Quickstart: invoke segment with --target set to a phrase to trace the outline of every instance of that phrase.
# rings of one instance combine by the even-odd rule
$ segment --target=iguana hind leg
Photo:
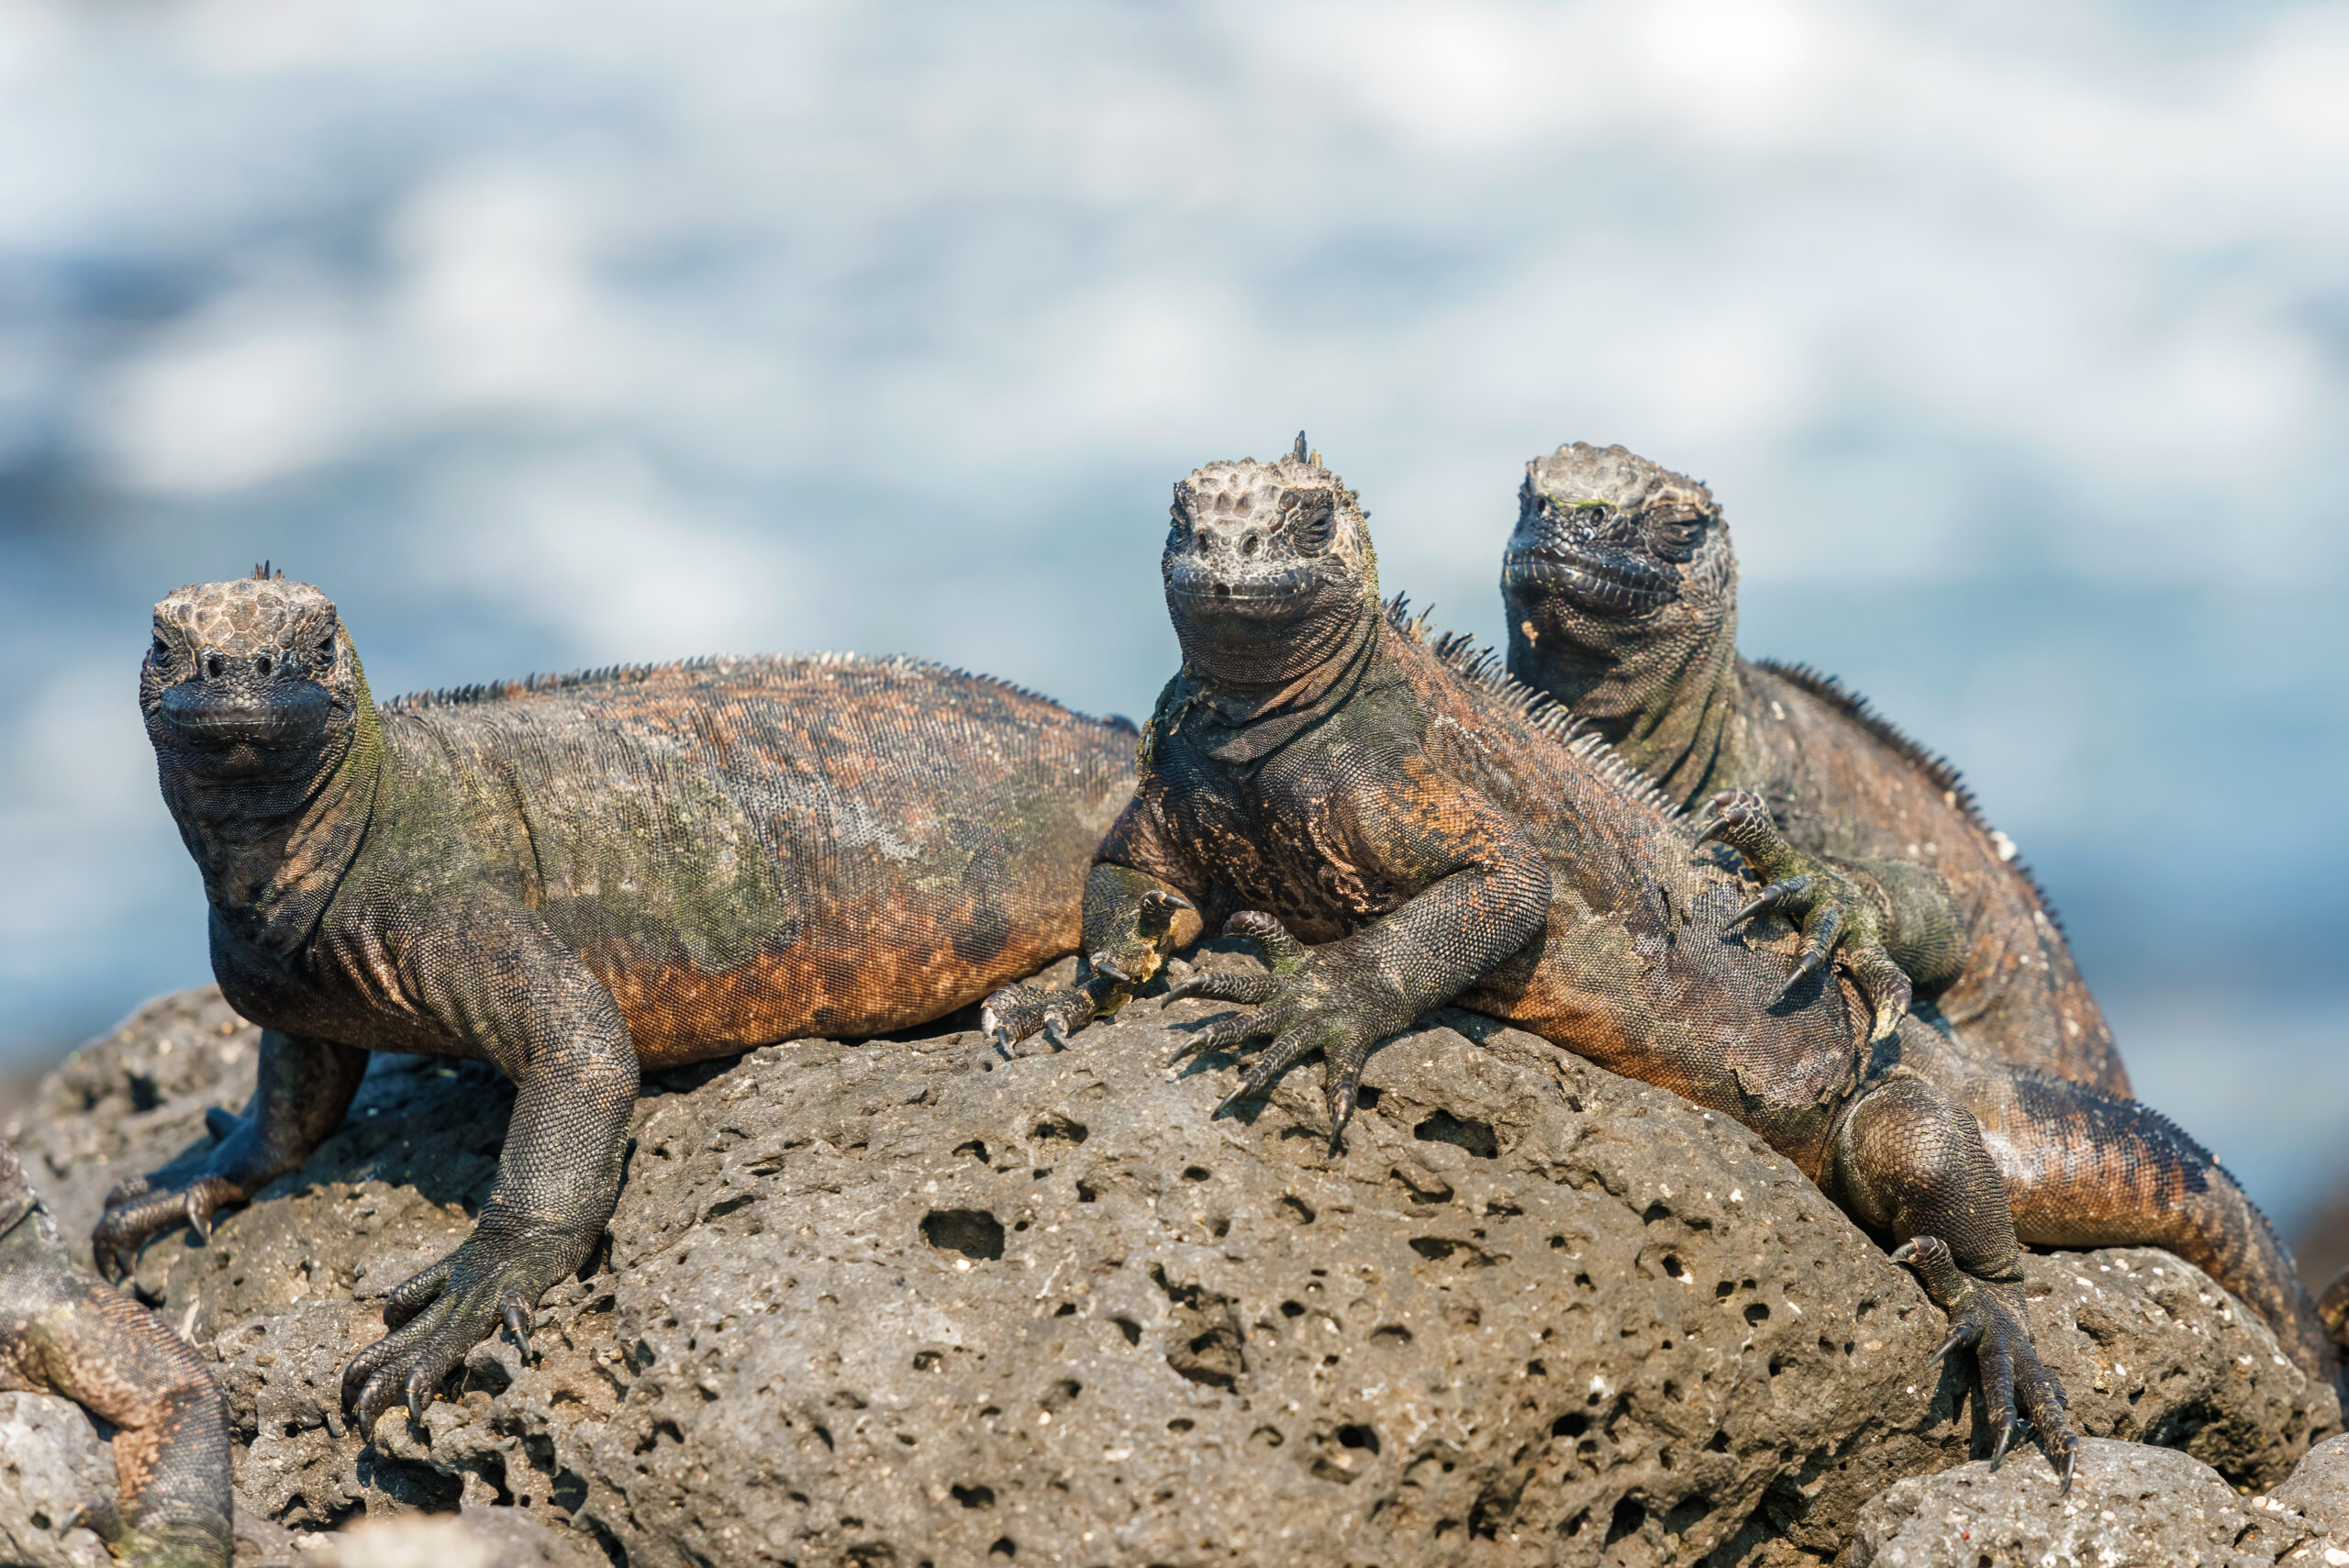
[[[1836,1140],[1832,1192],[1863,1221],[1892,1234],[1902,1245],[1894,1255],[1912,1265],[1930,1297],[1950,1316],[1951,1334],[1941,1353],[1962,1345],[1974,1349],[1987,1417],[1998,1434],[1993,1457],[2003,1453],[2014,1436],[2018,1402],[2052,1461],[2069,1482],[2077,1450],[2060,1383],[2040,1362],[2025,1314],[2019,1246],[1999,1174],[1975,1118],[1952,1096],[1909,1071],[1898,1069],[1864,1092],[1843,1120]]]
[[[2219,1162],[2164,1116],[2137,1101],[2115,1098],[2085,1084],[1984,1065],[1932,1035],[1911,1043],[1904,1032],[1904,1058],[1974,1111],[1994,1146],[2019,1236],[2031,1245],[2070,1247],[2143,1245],[2165,1248],[2196,1265],[2259,1314],[2276,1334],[2281,1349],[2310,1376],[2339,1385],[2344,1371],[2338,1335],[2300,1282],[2289,1254],[2265,1218]],[[2349,1320],[2349,1291],[2335,1306]]]

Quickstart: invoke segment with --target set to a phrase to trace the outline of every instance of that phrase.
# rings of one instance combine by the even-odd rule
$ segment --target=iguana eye
[[[1677,562],[1691,560],[1701,533],[1704,518],[1682,512],[1653,517],[1647,520],[1647,530],[1653,550],[1659,558]]]
[[[1319,554],[1328,549],[1334,536],[1334,499],[1325,493],[1300,495],[1292,509],[1291,533],[1296,550],[1302,554]]]

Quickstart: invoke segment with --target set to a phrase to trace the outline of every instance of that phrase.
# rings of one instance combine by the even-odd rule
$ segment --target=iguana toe
[[[2006,1452],[2017,1429],[2018,1411],[2030,1423],[2053,1464],[2063,1473],[2067,1490],[2076,1465],[2077,1439],[2069,1428],[2065,1397],[2060,1383],[2041,1362],[2023,1313],[2019,1288],[1969,1276],[1958,1269],[1947,1243],[1927,1234],[1896,1248],[1892,1257],[1912,1267],[1929,1297],[1950,1316],[1952,1332],[1933,1359],[1964,1343],[1975,1349],[1985,1417],[1998,1434],[1991,1457],[1994,1462]]]
[[[117,1184],[108,1195],[105,1210],[92,1233],[93,1262],[108,1283],[119,1284],[130,1273],[144,1245],[154,1237],[185,1224],[208,1241],[212,1218],[221,1207],[244,1201],[250,1194],[226,1176],[206,1173],[184,1182],[157,1185],[146,1177],[133,1176]]]
[[[385,1317],[393,1330],[353,1358],[344,1371],[341,1396],[363,1431],[372,1435],[377,1419],[395,1405],[405,1405],[412,1418],[420,1420],[438,1389],[474,1347],[504,1328],[514,1334],[527,1359],[529,1313],[547,1288],[574,1265],[566,1261],[584,1251],[573,1240],[551,1231],[496,1234],[477,1233],[447,1257],[405,1282],[386,1297]]]

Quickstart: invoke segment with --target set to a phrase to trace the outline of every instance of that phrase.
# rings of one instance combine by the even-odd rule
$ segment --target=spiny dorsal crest
[[[1565,746],[1609,788],[1631,803],[1674,821],[1682,818],[1681,807],[1564,706],[1509,675],[1503,658],[1463,632],[1430,633],[1430,611],[1412,617],[1406,595],[1398,594],[1385,606],[1388,623],[1394,631],[1427,647],[1458,677],[1499,699],[1531,728]]]
[[[250,581],[269,581],[273,579],[272,566],[270,561],[266,559],[262,562],[257,564],[252,571]],[[275,579],[283,580],[284,574],[281,568],[274,573]]]
[[[1596,505],[1626,516],[1669,508],[1694,517],[1717,519],[1721,513],[1706,484],[1634,454],[1620,444],[1601,448],[1575,441],[1529,462],[1520,500],[1525,510],[1569,510]]]

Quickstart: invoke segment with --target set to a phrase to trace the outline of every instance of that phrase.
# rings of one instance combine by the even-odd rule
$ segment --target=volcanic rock
[[[240,1501],[257,1518],[311,1532],[376,1516],[508,1508],[629,1564],[1349,1563],[1779,1562],[1836,1553],[1871,1497],[1988,1448],[1965,1354],[1925,1367],[1945,1328],[1907,1272],[1745,1129],[1476,1015],[1447,1010],[1373,1057],[1361,1116],[1333,1155],[1311,1063],[1233,1116],[1211,1121],[1230,1059],[1162,1069],[1185,1028],[1221,1007],[1144,1002],[1061,1051],[1005,1060],[967,1029],[856,1044],[801,1040],[648,1079],[608,1247],[540,1307],[527,1365],[506,1336],[481,1347],[420,1425],[394,1411],[369,1440],[339,1413],[340,1366],[383,1330],[379,1296],[462,1238],[493,1178],[512,1091],[484,1065],[379,1056],[345,1125],[296,1173],[219,1220],[209,1244],[175,1233],[146,1249],[135,1287],[217,1363],[238,1436]],[[2033,1325],[2083,1432],[2176,1444],[2246,1486],[2273,1486],[2340,1416],[2248,1312],[2170,1254],[2126,1248],[2028,1260]],[[258,1036],[207,988],[157,1001],[44,1081],[19,1140],[68,1236],[85,1236],[112,1182],[206,1145],[202,1112],[248,1095]]]

